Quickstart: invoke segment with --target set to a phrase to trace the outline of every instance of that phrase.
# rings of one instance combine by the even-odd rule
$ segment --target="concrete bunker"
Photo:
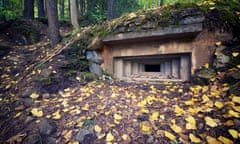
[[[166,80],[171,81],[175,81],[188,80],[190,79],[191,71],[191,61],[190,57],[191,57],[190,53],[185,53],[181,54],[175,54],[153,55],[138,56],[118,57],[114,57],[113,61],[115,61],[113,65],[114,69],[113,74],[114,72],[115,77],[130,81],[134,80],[139,81],[141,80],[160,81]]]

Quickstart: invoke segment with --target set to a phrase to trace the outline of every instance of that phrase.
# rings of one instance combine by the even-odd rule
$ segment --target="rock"
[[[149,135],[147,141],[148,144],[150,144],[154,143],[154,137],[151,135]]]
[[[81,143],[83,143],[83,142],[88,140],[90,136],[91,137],[94,137],[93,131],[86,128],[82,128],[84,129],[80,129],[76,136],[76,140]]]
[[[201,70],[196,73],[196,74],[199,78],[208,79],[208,80],[214,77],[215,75],[216,77],[216,72],[212,69],[201,69]]]
[[[239,96],[240,96],[240,82],[235,83],[234,85],[230,86],[229,92],[230,96],[232,94]]]
[[[28,124],[34,121],[35,119],[31,116],[27,116],[25,119],[24,124]]]
[[[227,65],[230,61],[230,57],[222,53],[221,53],[217,55],[215,60],[214,61],[214,65],[216,68],[220,68],[228,66]]]
[[[23,144],[41,144],[42,143],[41,140],[41,136],[38,134],[33,134],[35,135],[31,135],[26,138],[22,143]]]
[[[154,23],[149,22],[141,26],[143,29],[152,29],[156,27],[154,24]]]
[[[184,18],[179,21],[179,24],[183,25],[190,24],[200,23],[204,21],[205,18],[201,16],[197,16],[199,17],[188,17]]]
[[[208,68],[209,69],[203,68],[198,70],[197,70],[194,75],[192,79],[192,81],[194,84],[203,85],[208,85],[211,78],[214,78],[212,77],[216,76],[216,74],[215,70]]]
[[[95,37],[88,46],[87,49],[91,50],[95,50],[100,49],[103,47],[103,42],[101,38],[97,37]]]
[[[100,77],[101,75],[102,77],[102,70],[100,65],[103,61],[101,55],[99,54],[95,51],[87,51],[86,54],[86,59],[90,62],[89,67],[90,72],[95,74]]]
[[[48,137],[44,140],[47,140],[43,143],[46,144],[56,144],[56,139],[52,137]]]
[[[56,124],[52,121],[48,119],[43,119],[42,121],[41,119],[40,125],[39,123],[40,134],[44,136],[49,136],[56,132],[57,128]]]
[[[25,98],[21,101],[23,101],[23,105],[27,107],[32,106],[34,103],[32,98]]]
[[[23,92],[22,97],[23,98],[29,98],[31,94],[35,91],[33,88],[28,88]]]
[[[95,74],[100,77],[102,76],[102,70],[99,64],[94,63],[90,63],[89,68],[90,72]]]
[[[233,72],[230,76],[236,80],[240,80],[240,71],[235,71],[237,72]]]
[[[47,99],[50,98],[50,94],[48,93],[44,93],[42,96],[43,99]]]
[[[103,60],[100,54],[95,51],[87,51],[86,54],[86,59],[91,62],[99,64],[102,64]]]

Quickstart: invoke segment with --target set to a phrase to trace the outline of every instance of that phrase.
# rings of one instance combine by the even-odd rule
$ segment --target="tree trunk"
[[[24,0],[24,4],[23,17],[27,19],[34,19],[34,0]]]
[[[61,0],[61,10],[60,11],[61,19],[64,19],[64,8],[65,10],[64,0]]]
[[[84,14],[85,8],[85,4],[84,0],[80,0],[79,4],[80,14],[82,17]]]
[[[108,10],[107,14],[108,12],[107,19],[109,20],[113,19],[113,6],[114,0],[108,0],[107,7],[108,5],[107,10],[108,8],[107,12]]]
[[[71,18],[71,22],[73,26],[74,30],[78,29],[79,25],[78,22],[77,9],[77,5],[76,0],[70,0],[70,10]]]
[[[163,6],[163,0],[159,0],[159,6]]]
[[[48,19],[49,31],[49,35],[51,42],[51,46],[53,47],[57,46],[56,45],[60,40],[59,26],[58,21],[58,17],[57,4],[57,0],[46,0],[47,11]]]
[[[38,18],[43,18],[45,16],[44,5],[44,1],[42,0],[38,0]]]

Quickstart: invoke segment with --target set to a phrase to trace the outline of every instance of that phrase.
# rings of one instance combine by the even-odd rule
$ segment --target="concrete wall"
[[[189,53],[191,62],[189,63],[190,67],[191,74],[193,74],[195,70],[204,64],[209,63],[211,59],[210,59],[212,54],[214,50],[214,45],[216,41],[213,34],[208,32],[207,30],[204,30],[195,37],[191,37],[185,38],[179,37],[171,39],[165,40],[160,40],[156,39],[152,40],[145,40],[143,39],[139,41],[133,42],[135,41],[129,42],[124,42],[112,44],[107,44],[104,49],[102,53],[104,62],[101,67],[106,71],[107,71],[113,74],[118,73],[117,75],[122,75],[120,69],[124,68],[124,63],[122,63],[122,67],[114,67],[114,58],[133,56],[159,55],[168,54],[175,54],[180,55],[185,53]],[[184,66],[187,63],[183,63]],[[189,79],[188,77],[183,79]],[[128,69],[127,73],[130,71]]]

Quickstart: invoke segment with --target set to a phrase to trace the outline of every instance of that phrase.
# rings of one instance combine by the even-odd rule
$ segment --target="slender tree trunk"
[[[70,0],[70,8],[71,18],[71,22],[73,26],[73,27],[75,30],[78,29],[79,26],[77,12],[77,5],[76,0]]]
[[[44,1],[42,0],[38,0],[38,18],[41,18],[45,16],[44,5]]]
[[[61,19],[64,19],[64,11],[65,7],[64,0],[61,0],[61,10],[60,11]]]
[[[107,12],[108,10],[107,15],[107,19],[109,20],[113,19],[113,6],[114,0],[108,0],[107,7],[108,5],[107,10],[108,8]]]
[[[57,0],[46,0],[47,13],[48,17],[49,32],[49,36],[51,41],[51,45],[52,47],[56,46],[56,45],[60,40],[59,26],[58,21],[58,17],[57,4]]]
[[[163,6],[163,0],[159,0],[159,6]]]
[[[80,14],[82,17],[84,14],[85,8],[85,4],[84,0],[80,0],[79,4]]]
[[[34,0],[24,0],[24,4],[23,17],[27,19],[34,19]]]

